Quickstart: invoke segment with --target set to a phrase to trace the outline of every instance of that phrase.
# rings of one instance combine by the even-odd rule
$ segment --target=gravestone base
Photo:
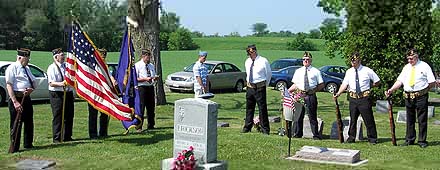
[[[226,170],[227,168],[227,161],[221,161],[216,161],[216,162],[201,164],[197,164],[196,170]],[[161,164],[162,170],[168,170],[172,169],[171,166],[174,159],[175,158],[170,158],[162,160]]]
[[[38,160],[24,159],[26,160],[19,161],[16,166],[17,169],[24,170],[29,170],[46,169],[54,169],[54,166],[57,164],[53,161],[45,160]]]
[[[355,166],[357,166],[365,163],[369,161],[367,160],[361,160],[360,157],[360,150],[338,149],[334,148],[330,148],[310,146],[304,146],[300,149],[302,150],[297,151],[295,155],[291,157],[286,158],[286,159],[293,160],[298,160],[302,161],[318,163],[335,164]]]

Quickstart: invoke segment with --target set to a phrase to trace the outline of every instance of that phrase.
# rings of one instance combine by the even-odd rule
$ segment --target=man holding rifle
[[[414,145],[416,137],[415,124],[417,118],[419,126],[418,144],[421,148],[425,148],[429,145],[426,140],[427,136],[428,104],[428,94],[429,90],[433,87],[436,81],[430,66],[426,63],[420,60],[418,53],[415,49],[411,49],[407,52],[407,56],[406,58],[408,62],[404,67],[393,86],[388,90],[384,93],[388,97],[395,91],[403,85],[405,101],[407,121],[406,124],[407,125],[406,132],[406,139],[405,143],[400,146]]]
[[[17,50],[17,61],[13,63],[7,68],[5,73],[6,85],[9,97],[8,105],[10,113],[11,144],[9,149],[9,153],[19,152],[21,132],[21,123],[24,122],[24,148],[32,148],[33,136],[34,131],[33,116],[33,108],[30,96],[29,96],[35,88],[35,78],[32,74],[28,66],[27,66],[30,60],[30,49],[21,48]]]
[[[359,115],[361,115],[365,123],[367,130],[367,134],[369,142],[373,145],[377,143],[377,134],[375,122],[372,109],[372,102],[370,98],[370,86],[371,82],[373,82],[372,86],[375,87],[379,85],[380,78],[378,76],[373,70],[361,64],[361,60],[359,52],[354,52],[350,58],[352,67],[348,69],[346,73],[343,81],[337,93],[332,97],[336,98],[340,96],[342,92],[346,90],[348,85],[349,91],[349,96],[350,122],[348,134],[349,136],[346,143],[354,143],[356,136],[357,122]]]

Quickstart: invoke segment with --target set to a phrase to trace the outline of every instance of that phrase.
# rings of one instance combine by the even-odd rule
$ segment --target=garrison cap
[[[17,54],[18,56],[29,57],[31,52],[31,50],[26,48],[21,48],[17,49]]]

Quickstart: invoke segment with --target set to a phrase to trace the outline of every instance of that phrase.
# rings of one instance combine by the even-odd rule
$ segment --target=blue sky
[[[247,35],[252,34],[251,26],[256,23],[266,23],[270,31],[278,32],[282,30],[288,30],[292,32],[308,32],[312,29],[319,27],[324,19],[333,17],[335,16],[327,14],[319,7],[317,7],[318,0],[274,0],[270,1],[250,0],[161,0],[162,6],[167,12],[175,12],[180,18],[181,25],[193,31],[198,31],[203,32],[207,35],[211,35],[217,33],[220,35],[227,35],[232,32],[237,32],[241,35]]]

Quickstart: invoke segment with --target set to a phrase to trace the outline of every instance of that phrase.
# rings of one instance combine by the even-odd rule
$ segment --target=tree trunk
[[[137,28],[130,24],[129,27],[134,47],[136,52],[136,56],[140,56],[141,49],[150,49],[152,53],[152,63],[154,63],[157,74],[160,76],[155,87],[156,99],[156,105],[162,105],[166,104],[166,99],[163,84],[163,79],[161,61],[160,57],[159,40],[159,0],[128,0],[128,15],[130,19],[138,23]]]

